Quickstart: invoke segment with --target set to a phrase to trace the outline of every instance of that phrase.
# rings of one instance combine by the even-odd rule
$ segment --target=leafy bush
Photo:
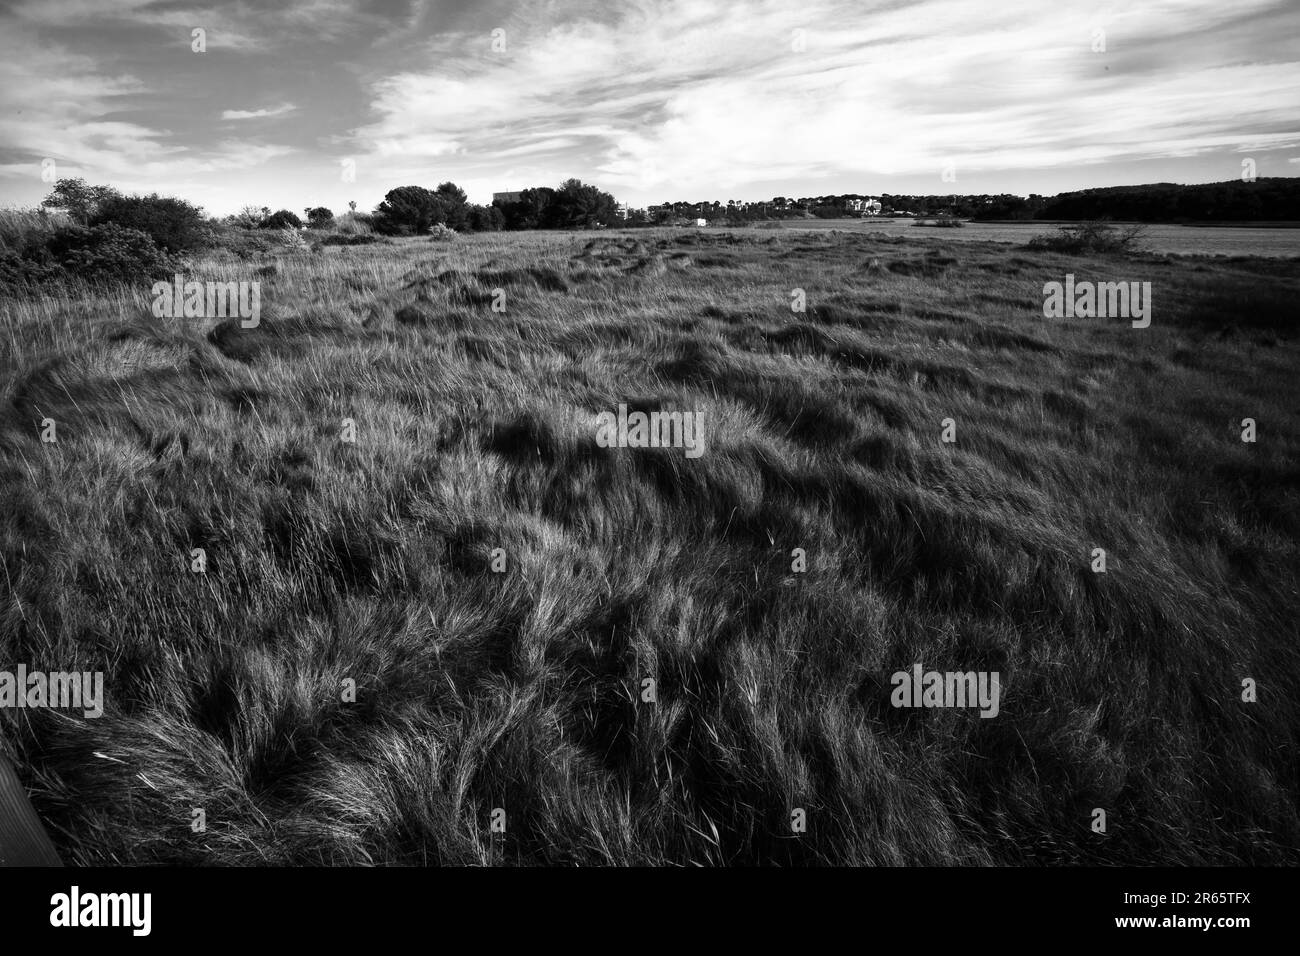
[[[22,292],[36,292],[41,287],[64,278],[66,274],[58,264],[50,261],[28,258],[10,249],[0,249],[0,293],[11,295]]]
[[[279,230],[279,240],[281,251],[299,252],[310,250],[309,244],[303,236],[297,229],[290,227]]]
[[[89,219],[89,226],[115,225],[147,234],[158,248],[170,254],[203,248],[210,243],[210,230],[201,209],[181,199],[153,194],[145,196],[124,196],[115,194],[103,200]]]
[[[70,226],[61,229],[52,236],[47,246],[50,257],[70,274],[89,282],[119,281],[124,282],[147,281],[162,277],[177,268],[171,256],[158,247],[148,233],[113,223],[105,223],[93,227]]]
[[[453,239],[459,237],[457,231],[442,223],[436,223],[428,229],[431,238],[436,239]]]
[[[1033,237],[1026,246],[1031,249],[1070,253],[1119,253],[1136,251],[1138,246],[1145,237],[1145,227],[1138,225],[1129,226],[1121,229],[1102,221],[1092,221],[1084,223],[1060,226],[1056,234],[1046,234]]]
[[[271,210],[265,206],[260,207],[248,205],[241,208],[238,212],[227,217],[225,223],[229,225],[250,229],[259,228],[265,219],[270,216]]]
[[[282,209],[267,217],[260,223],[259,228],[270,229],[301,228],[303,224],[300,218],[288,210]]]
[[[332,212],[328,207],[320,207],[308,208],[304,210],[307,220],[308,227],[314,229],[320,229],[329,228],[334,223],[334,216]]]
[[[120,198],[120,194],[110,187],[89,185],[84,179],[59,179],[50,194],[42,201],[42,206],[63,209],[77,223],[86,224],[105,201],[111,198]]]
[[[252,259],[281,251],[281,245],[270,235],[258,229],[235,226],[228,221],[212,229],[212,241],[214,246],[228,251],[244,260]]]

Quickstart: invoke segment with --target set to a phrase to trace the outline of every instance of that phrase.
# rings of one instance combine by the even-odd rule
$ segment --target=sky
[[[9,0],[0,4],[0,206],[35,206],[58,178],[79,177],[122,190],[183,196],[219,216],[242,207],[372,209],[392,187],[456,182],[478,203],[502,192],[580,178],[635,206],[667,201],[842,194],[1054,193],[1093,186],[1239,179],[1248,160],[1258,176],[1300,176],[1300,3],[1295,0],[703,0],[221,0]]]

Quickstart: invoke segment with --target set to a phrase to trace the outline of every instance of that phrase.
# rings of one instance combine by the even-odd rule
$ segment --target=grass
[[[3,302],[0,411],[0,660],[51,670],[104,670],[107,701],[100,720],[58,710],[0,710],[4,743],[66,860],[83,864],[1255,864],[1300,862],[1300,656],[1296,643],[1300,524],[1294,303],[1300,292],[1300,262],[1079,256],[964,242],[807,232],[480,235],[197,262],[199,278],[261,279],[262,322],[152,318],[147,286]],[[932,669],[1000,671],[1001,713],[891,708],[889,675],[919,662]],[[1152,282],[1154,322],[1042,318],[1042,284],[1075,278]],[[595,416],[618,407],[702,411],[708,451],[598,448]],[[38,440],[43,419],[57,422],[58,444]],[[1257,443],[1239,440],[1244,417],[1258,421]],[[206,550],[207,573],[188,570],[193,548]],[[1090,571],[1094,547],[1107,549],[1107,573]],[[1245,677],[1258,681],[1258,703],[1241,701]],[[790,832],[793,809],[807,811],[807,833]],[[506,832],[489,831],[492,809],[506,810]],[[1107,832],[1091,831],[1094,807],[1107,810]],[[807,312],[791,312],[793,289],[807,292]],[[944,418],[956,422],[956,444],[940,441]],[[356,423],[356,443],[340,441],[344,418]]]

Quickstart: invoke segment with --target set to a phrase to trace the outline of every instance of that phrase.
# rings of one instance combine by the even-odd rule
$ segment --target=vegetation
[[[498,204],[504,227],[511,230],[528,229],[572,229],[615,225],[617,203],[613,196],[576,179],[566,180],[557,190],[546,187],[523,190],[518,201]]]
[[[449,244],[418,238],[244,261],[215,250],[191,261],[194,278],[262,281],[262,322],[153,318],[144,284],[2,300],[0,405],[0,651],[5,661],[106,673],[105,715],[0,708],[0,734],[66,860],[79,864],[552,863],[1154,864],[1300,863],[1300,659],[1295,648],[1300,560],[1297,261],[1104,260],[1043,250],[782,229],[771,233],[468,234]],[[1083,279],[1150,280],[1159,298],[1150,329],[1119,320],[1043,320],[1042,285],[1069,272]],[[1001,672],[1001,711],[894,709],[889,675],[919,662],[928,668]],[[618,407],[702,412],[707,450],[599,448],[595,417]],[[1256,444],[1239,438],[1244,417],[1260,423]],[[39,440],[44,419],[58,423],[57,445]],[[1242,679],[1258,681],[1258,702],[1242,702]],[[793,809],[807,811],[807,833],[790,832]],[[1091,831],[1094,807],[1107,810],[1107,833]],[[1107,549],[1107,573],[1090,569],[1095,547]],[[488,831],[493,809],[505,810],[505,833]],[[807,311],[791,312],[794,288],[806,290]]]
[[[302,227],[302,220],[289,210],[283,209],[269,215],[259,223],[258,228],[282,230],[287,229],[298,229]]]
[[[1034,236],[1028,243],[1029,248],[1079,254],[1100,253],[1120,253],[1133,251],[1139,247],[1146,235],[1143,226],[1117,227],[1105,222],[1095,221],[1060,226],[1056,233]]]

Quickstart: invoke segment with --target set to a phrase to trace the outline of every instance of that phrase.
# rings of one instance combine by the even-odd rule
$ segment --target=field
[[[1300,229],[1294,224],[1251,224],[1224,226],[1205,226],[1162,223],[1143,224],[1143,247],[1149,251],[1184,256],[1261,257],[1300,258]],[[1015,222],[991,222],[967,221],[961,229],[945,229],[942,235],[946,241],[987,243],[994,242],[1021,246],[1035,235],[1051,231],[1053,225],[1037,221]],[[782,222],[785,229],[836,230],[865,233],[880,232],[893,237],[914,238],[936,232],[934,228],[918,227],[913,220],[899,219],[812,219]]]
[[[248,263],[215,254],[196,263],[198,278],[261,281],[262,321],[154,318],[149,287],[104,289],[1,304],[0,662],[106,673],[105,713],[0,709],[4,744],[66,861],[84,864],[1255,864],[1300,862],[1300,471],[1298,260],[1072,257],[946,237],[921,238],[788,230],[500,234],[326,249]],[[1001,674],[1000,713],[891,707],[890,675],[917,665]],[[1152,282],[1153,320],[1043,318],[1043,284],[1065,277]],[[596,416],[619,408],[699,412],[706,449],[599,447]]]

